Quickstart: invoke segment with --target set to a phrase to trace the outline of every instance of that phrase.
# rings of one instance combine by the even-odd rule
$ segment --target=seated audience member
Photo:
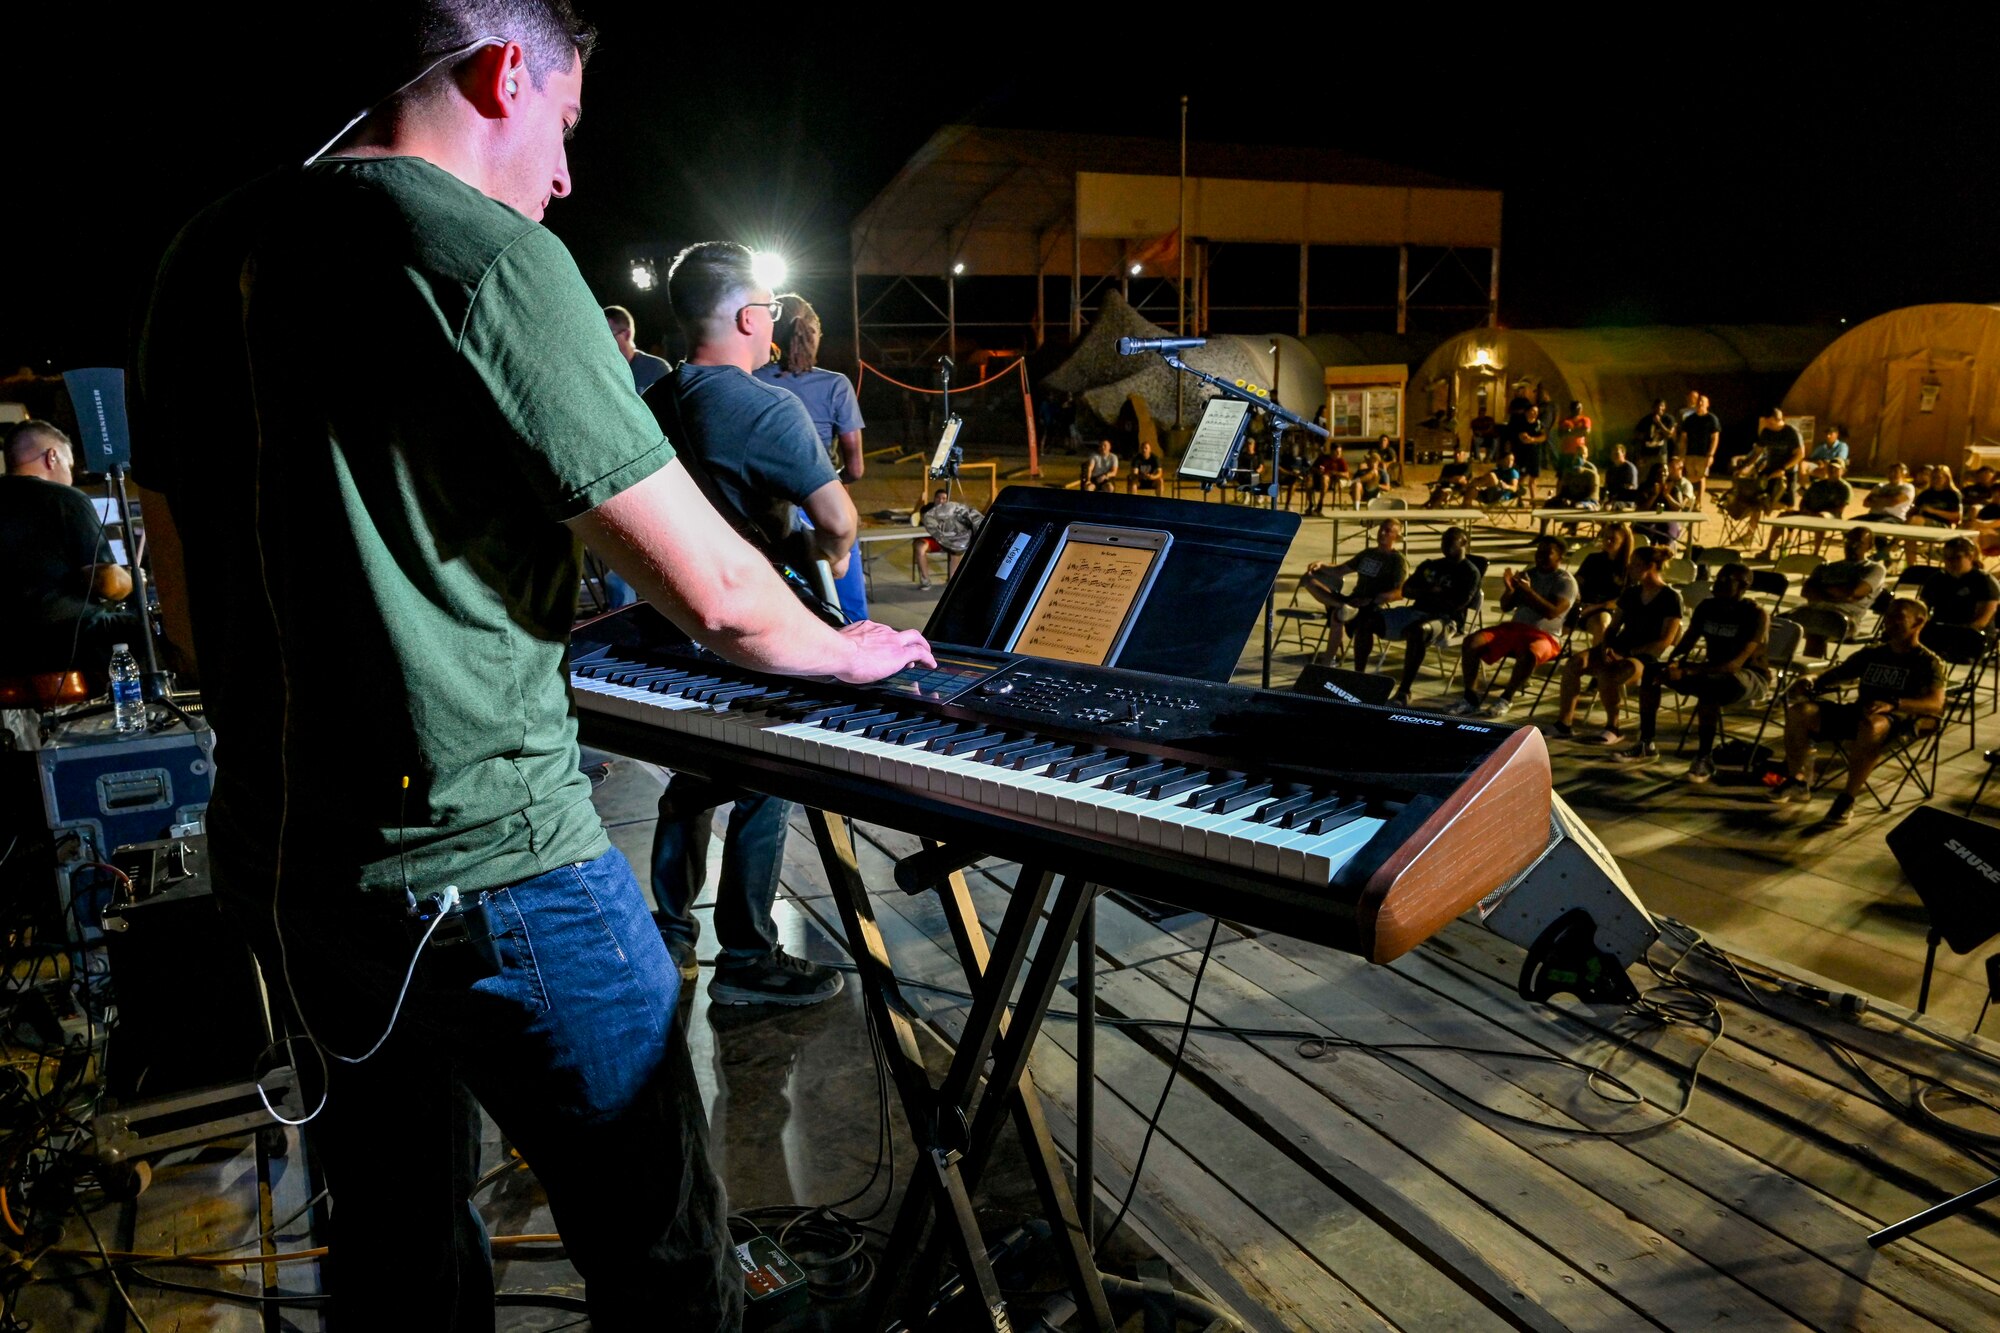
[[[1636,464],[1627,458],[1627,445],[1619,443],[1612,445],[1612,460],[1603,475],[1601,493],[1607,505],[1628,506],[1636,503],[1639,493],[1639,472]]]
[[[113,645],[127,642],[140,657],[143,623],[138,613],[121,605],[132,591],[130,575],[115,561],[101,522],[89,498],[73,486],[74,453],[66,433],[45,421],[30,420],[19,425],[6,445],[7,472],[0,479],[0,674],[21,675],[83,670],[99,676],[106,670]]]
[[[1402,590],[1409,603],[1383,611],[1383,636],[1402,639],[1407,646],[1398,689],[1391,703],[1406,707],[1426,650],[1442,634],[1463,626],[1466,614],[1478,595],[1481,578],[1480,568],[1468,557],[1470,538],[1462,528],[1447,528],[1441,539],[1441,556],[1420,563],[1404,582]],[[1366,663],[1373,640],[1356,627],[1356,661]]]
[[[1884,642],[1857,649],[1837,665],[1817,675],[1800,677],[1788,691],[1783,780],[1766,792],[1771,801],[1809,802],[1812,784],[1814,743],[1819,740],[1850,740],[1846,789],[1834,799],[1825,823],[1848,823],[1855,798],[1862,792],[1890,741],[1913,735],[1921,720],[1941,717],[1948,671],[1943,662],[1918,640],[1928,615],[1921,602],[1901,597],[1893,602],[1883,621]],[[1820,697],[1827,688],[1850,681],[1858,685],[1855,702],[1822,702]]]
[[[1119,474],[1118,460],[1110,438],[1100,439],[1097,450],[1085,458],[1081,474],[1081,489],[1087,491],[1108,492],[1113,489],[1112,483]]]
[[[1476,500],[1479,505],[1492,506],[1512,503],[1519,493],[1522,475],[1511,450],[1502,445],[1498,459],[1493,467],[1468,488],[1463,505],[1470,508]]]
[[[1455,501],[1462,503],[1467,495],[1470,482],[1470,457],[1464,446],[1456,449],[1452,459],[1441,467],[1439,476],[1432,486],[1423,507],[1432,509],[1444,507]]]
[[[1586,555],[1576,571],[1578,596],[1565,627],[1586,634],[1592,646],[1600,645],[1610,624],[1617,601],[1630,581],[1634,540],[1630,524],[1607,524],[1599,537],[1600,548]]]
[[[1398,486],[1403,485],[1402,458],[1402,447],[1389,434],[1385,433],[1379,436],[1374,453],[1384,469],[1389,483]]]
[[[1944,565],[1921,584],[1920,595],[1932,618],[1942,623],[1984,630],[1992,627],[1995,611],[2000,605],[2000,582],[1980,566],[1977,548],[1968,537],[1954,537],[1944,543],[1941,554]]]
[[[1639,760],[1657,757],[1654,737],[1660,693],[1657,664],[1679,636],[1684,610],[1680,593],[1665,583],[1663,574],[1671,553],[1665,546],[1648,546],[1633,553],[1633,581],[1620,595],[1604,641],[1582,654],[1572,653],[1561,675],[1559,717],[1550,731],[1555,737],[1571,737],[1584,674],[1594,674],[1607,725],[1597,739],[1608,746],[1623,739],[1618,726],[1625,689],[1636,686],[1639,690],[1638,736],[1633,748],[1622,757]]]
[[[1918,488],[1909,515],[1908,522],[1929,526],[1957,527],[1963,515],[1964,503],[1962,495],[1955,484],[1950,468],[1943,465],[1937,465],[1932,469],[1928,486]]]
[[[1732,470],[1736,480],[1724,505],[1725,512],[1734,519],[1743,520],[1780,512],[1788,502],[1798,466],[1804,455],[1804,447],[1796,429],[1783,422],[1783,413],[1775,410],[1763,420],[1751,453]]]
[[[947,582],[954,575],[961,559],[968,550],[984,518],[975,508],[950,498],[948,486],[938,486],[930,501],[917,511],[917,519],[927,536],[913,540],[913,558],[920,586],[930,587],[928,552],[941,549],[947,556]]]
[[[1549,502],[1550,508],[1596,509],[1599,503],[1600,475],[1586,457],[1575,462],[1559,476],[1555,494]]]
[[[1388,484],[1381,455],[1376,450],[1368,450],[1353,474],[1351,484],[1359,504],[1367,504],[1383,493],[1384,488]]]
[[[1245,438],[1238,451],[1236,460],[1229,477],[1229,484],[1237,490],[1239,500],[1252,500],[1261,494],[1263,482],[1263,460],[1258,441],[1253,434]]]
[[[1699,506],[1699,491],[1685,473],[1685,459],[1674,455],[1664,464],[1656,464],[1650,469],[1635,508],[1666,513],[1695,511]],[[1682,538],[1683,526],[1679,522],[1662,522],[1635,526],[1635,538],[1643,538],[1654,544],[1677,544]]]
[[[1770,621],[1765,610],[1746,596],[1751,572],[1742,563],[1732,562],[1719,568],[1711,594],[1690,611],[1687,631],[1657,675],[1663,685],[1696,701],[1698,750],[1686,776],[1695,783],[1709,782],[1717,770],[1712,754],[1720,727],[1721,709],[1768,688],[1772,672],[1764,654]],[[1700,662],[1688,660],[1697,646],[1703,651]]]
[[[1407,559],[1397,548],[1404,531],[1401,521],[1391,518],[1381,525],[1374,545],[1341,563],[1311,562],[1301,577],[1299,587],[1327,609],[1329,630],[1322,660],[1329,663],[1339,660],[1347,625],[1353,622],[1357,636],[1365,632],[1370,640],[1381,630],[1381,607],[1399,599],[1408,570]],[[1341,592],[1341,584],[1348,573],[1356,575],[1354,592]],[[1357,659],[1356,667],[1365,669],[1365,660]]]
[[[1288,435],[1279,457],[1277,481],[1280,488],[1292,488],[1305,484],[1308,463],[1303,447],[1294,436]]]
[[[1853,488],[1844,478],[1844,463],[1834,459],[1823,459],[1813,465],[1812,478],[1803,491],[1798,508],[1785,511],[1786,515],[1801,515],[1836,519],[1843,516],[1853,497]],[[1770,558],[1783,529],[1771,528],[1762,554]]]
[[[1143,490],[1157,492],[1161,490],[1163,470],[1162,464],[1150,439],[1141,442],[1137,456],[1133,459],[1127,479],[1127,493]]]
[[[1552,661],[1560,652],[1559,636],[1566,616],[1577,597],[1576,580],[1561,566],[1568,547],[1559,537],[1545,536],[1536,541],[1534,568],[1524,571],[1502,570],[1501,610],[1513,613],[1510,621],[1470,634],[1462,648],[1463,696],[1447,710],[1454,714],[1504,718],[1537,665]],[[1480,663],[1496,665],[1504,658],[1512,658],[1515,664],[1508,682],[1498,696],[1482,703],[1478,685]]]
[[[1854,626],[1871,609],[1886,580],[1886,566],[1869,555],[1874,535],[1866,526],[1858,525],[1847,530],[1843,537],[1844,551],[1840,559],[1823,562],[1807,578],[1801,588],[1803,600],[1809,604],[1824,606],[1839,612]],[[1824,635],[1807,634],[1803,645],[1807,656],[1816,657],[1825,655],[1827,646]]]
[[[1825,427],[1821,441],[1814,445],[1808,457],[1810,463],[1830,460],[1839,462],[1845,467],[1850,461],[1849,447],[1844,438],[1844,427],[1836,423]]]
[[[1965,509],[1974,513],[1996,499],[1996,491],[2000,491],[2000,486],[1996,486],[1996,470],[1989,466],[1980,466],[1971,472],[1961,490]]]
[[[1315,470],[1322,480],[1324,493],[1337,505],[1354,503],[1356,494],[1351,469],[1343,449],[1336,445],[1327,444],[1315,464]],[[1322,499],[1322,512],[1326,501]]]
[[[1883,524],[1902,524],[1908,521],[1917,492],[1904,465],[1899,462],[1890,465],[1883,481],[1870,490],[1863,500],[1864,513],[1856,517],[1863,522]],[[1887,541],[1878,540],[1876,544],[1877,558],[1885,558],[1888,548]]]

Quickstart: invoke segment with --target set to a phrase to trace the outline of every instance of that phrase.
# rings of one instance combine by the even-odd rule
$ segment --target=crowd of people
[[[2000,642],[2000,582],[1984,566],[2000,549],[2000,488],[1993,468],[1973,466],[1961,485],[1949,467],[1891,465],[1864,490],[1848,479],[1853,454],[1840,424],[1829,424],[1811,448],[1781,410],[1771,408],[1735,464],[1722,466],[1723,430],[1706,396],[1692,391],[1678,413],[1662,399],[1596,462],[1590,453],[1590,418],[1575,401],[1544,431],[1541,402],[1523,392],[1503,425],[1482,420],[1421,488],[1423,507],[1438,510],[1527,502],[1541,482],[1549,508],[1611,511],[1589,550],[1552,531],[1534,538],[1526,563],[1502,561],[1492,584],[1465,525],[1441,527],[1438,556],[1418,562],[1405,552],[1406,523],[1387,517],[1351,559],[1313,562],[1298,581],[1298,596],[1326,609],[1326,631],[1317,660],[1395,676],[1391,705],[1410,708],[1430,649],[1446,644],[1436,659],[1448,692],[1426,704],[1455,715],[1520,720],[1552,692],[1554,714],[1541,722],[1550,739],[1590,746],[1616,764],[1658,762],[1661,703],[1678,697],[1693,749],[1685,776],[1701,784],[1716,779],[1726,709],[1742,704],[1784,728],[1767,754],[1739,749],[1775,801],[1807,800],[1815,786],[1814,746],[1837,743],[1847,765],[1823,821],[1842,825],[1893,745],[1926,737],[1941,721],[1950,668],[1925,639],[1972,634],[1951,660],[1986,660]],[[1851,521],[1787,575],[1776,575],[1777,532],[1755,556],[1705,550],[1692,541],[1694,514],[1797,514]],[[1931,545],[1883,524],[1913,524],[1961,530]],[[1405,650],[1394,664],[1381,642],[1401,639]],[[1483,605],[1489,589],[1497,594],[1497,616]]]

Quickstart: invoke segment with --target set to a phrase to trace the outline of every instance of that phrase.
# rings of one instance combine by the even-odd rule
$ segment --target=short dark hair
[[[403,40],[410,49],[401,53],[413,72],[426,62],[488,36],[501,37],[522,45],[530,84],[540,90],[552,73],[568,71],[578,59],[587,64],[598,40],[595,27],[580,17],[570,0],[422,0],[416,5],[395,7],[403,16]]]
[[[1565,540],[1552,534],[1539,536],[1535,543],[1535,549],[1538,553],[1543,547],[1551,547],[1560,555],[1566,555],[1568,551],[1568,545]]]
[[[669,300],[681,329],[691,342],[698,339],[704,326],[731,297],[755,287],[752,251],[734,242],[715,241],[693,244],[676,255],[669,269],[666,287]]]
[[[604,307],[603,313],[607,321],[615,330],[631,335],[636,335],[636,323],[629,309],[615,304]]]
[[[1722,565],[1717,572],[1717,579],[1724,577],[1735,577],[1739,578],[1747,583],[1752,575],[1748,566],[1740,562],[1729,562]]]
[[[1966,537],[1952,537],[1944,543],[1942,549],[1942,553],[1946,558],[1958,553],[1977,561],[1978,557],[1978,550],[1974,543]]]
[[[1844,536],[1845,541],[1870,541],[1874,535],[1871,529],[1863,525],[1855,525],[1845,531]]]
[[[9,469],[23,467],[49,447],[60,446],[74,458],[73,444],[67,434],[47,420],[31,419],[17,426],[7,441],[6,462]]]
[[[1671,547],[1659,544],[1650,544],[1636,550],[1633,555],[1633,561],[1650,566],[1663,566],[1669,562],[1673,554]]]

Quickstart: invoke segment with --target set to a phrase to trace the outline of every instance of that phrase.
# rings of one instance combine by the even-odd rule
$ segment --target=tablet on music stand
[[[1183,478],[1211,483],[1222,480],[1235,457],[1247,427],[1250,404],[1242,400],[1217,397],[1210,400],[1181,460],[1178,474]]]
[[[940,439],[934,450],[929,466],[929,473],[934,478],[945,475],[953,464],[957,438],[962,426],[962,419],[954,414],[946,420]]]

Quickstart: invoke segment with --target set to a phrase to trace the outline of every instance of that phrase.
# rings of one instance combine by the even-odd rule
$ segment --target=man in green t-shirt
[[[870,681],[931,657],[922,637],[867,623],[836,632],[814,619],[702,497],[642,403],[574,261],[538,218],[571,185],[563,142],[577,120],[591,35],[562,0],[422,0],[393,27],[347,36],[415,76],[334,141],[334,154],[269,176],[205,211],[178,237],[157,278],[137,366],[134,476],[144,488],[163,608],[184,665],[196,666],[219,741],[209,832],[217,897],[252,936],[272,987],[327,1058],[325,1101],[309,1130],[337,1202],[329,1286],[342,1327],[491,1327],[492,1268],[470,1193],[478,1153],[476,1097],[539,1176],[599,1328],[735,1328],[742,1294],[677,1014],[679,982],[629,867],[610,848],[580,772],[565,666],[582,539],[664,613],[726,657],[756,669]],[[321,1066],[300,1041],[290,1059],[310,1082]]]

